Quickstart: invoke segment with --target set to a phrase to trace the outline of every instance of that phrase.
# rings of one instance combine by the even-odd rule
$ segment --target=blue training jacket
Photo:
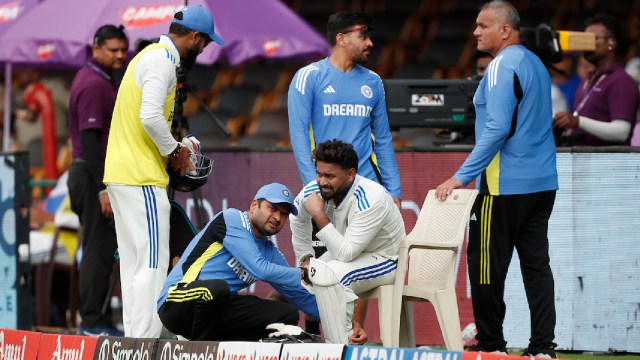
[[[491,61],[473,99],[476,110],[476,144],[472,152],[454,176],[465,185],[476,179],[476,187],[482,194],[501,195],[525,194],[558,189],[558,182],[556,164],[556,148],[552,130],[551,85],[550,77],[546,68],[537,56],[521,45],[514,45],[504,49]]]

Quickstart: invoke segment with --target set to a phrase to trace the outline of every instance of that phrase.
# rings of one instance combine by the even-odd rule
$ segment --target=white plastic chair
[[[427,301],[433,304],[447,349],[452,350],[463,350],[459,317],[455,288],[454,270],[460,244],[464,239],[471,208],[478,193],[477,190],[457,189],[443,202],[435,198],[435,190],[430,190],[426,197],[415,226],[411,232],[401,244],[398,262],[398,268],[394,285],[384,285],[358,295],[362,298],[378,298],[380,335],[384,346],[399,347],[415,347],[413,320],[412,301]],[[409,278],[405,285],[405,277]]]

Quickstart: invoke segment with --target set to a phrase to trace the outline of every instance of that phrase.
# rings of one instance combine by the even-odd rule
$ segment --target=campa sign
[[[0,6],[0,25],[6,22],[11,21],[17,18],[21,10],[20,4],[16,0],[16,2],[7,3]]]
[[[174,14],[184,6],[179,4],[163,4],[165,5],[133,6],[121,9],[120,16],[121,23],[125,25],[126,28],[133,28],[144,27],[162,23],[168,23],[172,19]]]

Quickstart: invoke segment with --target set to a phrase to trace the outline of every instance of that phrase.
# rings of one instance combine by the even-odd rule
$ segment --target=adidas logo
[[[326,93],[336,93],[336,92],[332,86],[330,85],[326,87],[323,92]]]
[[[470,219],[472,221],[477,221],[476,214],[474,213],[472,213]]]

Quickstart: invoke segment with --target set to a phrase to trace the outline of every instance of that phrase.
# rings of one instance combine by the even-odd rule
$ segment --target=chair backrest
[[[405,241],[409,244],[409,262],[408,281],[410,285],[430,287],[440,289],[444,288],[449,280],[453,281],[453,272],[457,257],[458,248],[464,239],[471,208],[477,195],[477,190],[457,189],[444,201],[438,200],[435,195],[435,190],[429,190],[415,226]],[[412,248],[412,245],[424,246],[421,248]]]

